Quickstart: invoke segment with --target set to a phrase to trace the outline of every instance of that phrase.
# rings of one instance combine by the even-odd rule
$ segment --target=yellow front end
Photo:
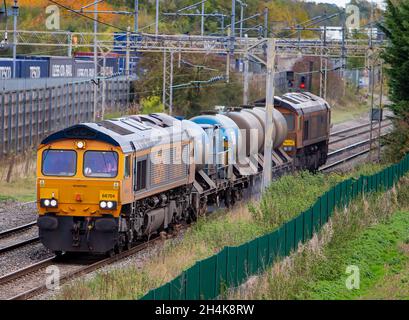
[[[123,156],[121,149],[100,141],[88,140],[83,141],[68,139],[54,142],[48,145],[41,145],[38,150],[37,163],[37,202],[39,214],[38,224],[40,231],[40,238],[46,247],[54,251],[86,251],[105,252],[111,250],[117,241],[118,227],[118,220],[121,210],[121,192],[123,172]]]
[[[63,140],[43,147],[39,149],[37,157],[37,202],[40,215],[53,212],[57,215],[84,216],[98,216],[110,214],[118,218],[120,211],[120,200],[121,180],[119,177],[123,176],[122,168],[118,165],[123,157],[119,148],[113,147],[98,141],[89,141]],[[97,177],[90,174],[86,177],[84,162],[84,157],[85,153],[90,151],[107,152],[114,152],[118,155],[117,170],[115,177]],[[58,173],[58,175],[44,173],[43,158],[47,156],[43,153],[51,150],[58,150],[76,152],[76,162],[74,174],[68,174]],[[51,206],[46,207],[40,203],[42,199],[53,199],[57,200],[58,204],[55,208]],[[104,201],[117,203],[113,208],[101,208],[100,203]],[[84,147],[78,149],[77,144]]]

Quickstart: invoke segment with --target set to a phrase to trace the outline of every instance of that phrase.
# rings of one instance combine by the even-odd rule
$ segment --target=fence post
[[[29,140],[29,144],[31,148],[33,145],[33,116],[34,112],[33,103],[33,91],[31,90],[27,91],[29,92],[30,108],[30,125]]]
[[[14,91],[16,92],[13,92],[14,99],[13,100],[15,112],[15,121],[14,136],[15,142],[14,140],[15,149],[15,153],[18,153],[19,149],[19,106],[19,98],[18,91]]]
[[[1,146],[0,150],[1,154],[0,155],[0,159],[4,157],[5,151],[5,93],[2,93],[1,96],[1,127],[0,136]]]

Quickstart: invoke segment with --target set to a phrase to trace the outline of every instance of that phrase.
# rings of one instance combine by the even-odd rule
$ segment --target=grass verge
[[[332,108],[331,113],[331,122],[334,124],[340,123],[358,118],[364,114],[369,112],[369,99],[366,95],[365,91],[362,91],[358,94],[355,89],[348,86],[344,96],[337,99],[336,100],[328,98],[328,101]]]
[[[0,202],[5,201],[9,201],[9,200],[13,201],[26,202],[35,200],[36,196],[35,191],[35,177],[33,176],[23,178],[19,178],[9,183],[4,182],[0,184]]]
[[[238,245],[275,229],[313,204],[318,197],[340,181],[350,176],[335,174],[326,175],[320,174],[313,175],[307,172],[301,172],[296,174],[282,177],[274,183],[270,187],[259,203],[241,206],[231,211],[221,210],[209,216],[201,218],[185,232],[184,236],[177,241],[172,240],[166,241],[160,252],[141,267],[132,266],[107,272],[100,272],[90,280],[78,280],[71,284],[62,288],[56,299],[134,299],[140,297],[150,290],[174,278],[197,261],[215,254],[225,246],[231,246]],[[361,167],[361,170],[372,171],[378,171],[380,166],[367,166]]]
[[[324,299],[409,298],[409,290],[407,285],[409,272],[409,184],[409,178],[404,178],[398,188],[382,194],[375,194],[356,200],[348,209],[336,212],[330,222],[307,244],[299,247],[296,252],[261,275],[251,278],[245,285],[233,290],[228,294],[228,298],[243,299]],[[360,280],[358,289],[349,290],[346,286],[346,281],[349,275],[346,271],[348,266],[357,266],[359,270]]]

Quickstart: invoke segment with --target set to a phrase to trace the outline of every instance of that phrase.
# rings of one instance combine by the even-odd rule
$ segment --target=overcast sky
[[[345,4],[350,2],[350,0],[306,0],[308,1],[312,1],[320,3],[332,3],[342,7],[345,7]],[[381,0],[373,0],[374,3],[382,4],[385,1]]]

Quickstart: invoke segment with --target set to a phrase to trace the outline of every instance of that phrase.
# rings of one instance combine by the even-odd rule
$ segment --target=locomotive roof
[[[274,105],[281,107],[300,114],[304,114],[331,109],[327,102],[323,99],[311,93],[307,92],[293,92],[291,93],[287,93],[280,97],[274,96]],[[257,100],[254,104],[257,106],[265,106],[265,97],[264,99]]]
[[[176,142],[188,138],[187,133],[180,128],[167,126],[166,125],[160,126],[150,123],[148,125],[140,120],[139,116],[129,116],[129,117],[107,120],[97,123],[85,123],[77,124],[62,130],[56,132],[45,138],[41,144],[48,144],[59,140],[68,139],[98,140],[120,147],[125,154],[133,151],[146,149],[162,143]]]

